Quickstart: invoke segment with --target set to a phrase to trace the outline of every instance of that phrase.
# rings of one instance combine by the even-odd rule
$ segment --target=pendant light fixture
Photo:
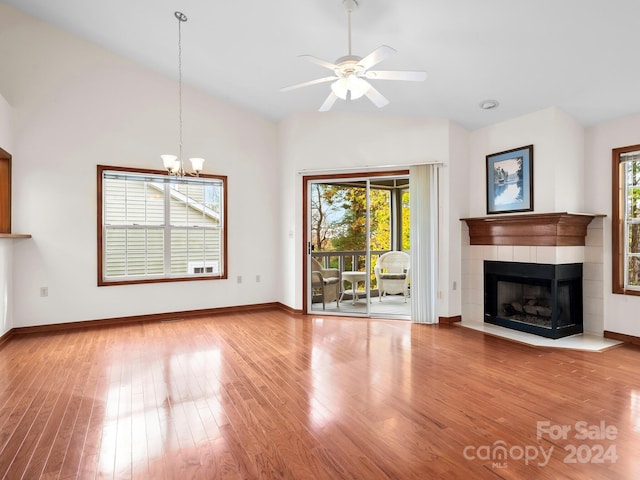
[[[185,171],[183,159],[183,131],[182,108],[182,55],[181,32],[181,24],[187,21],[187,16],[181,12],[176,11],[174,14],[178,22],[178,53],[179,95],[179,155],[165,154],[161,156],[164,166],[170,176],[183,177],[187,175],[199,176],[199,173],[202,171],[204,160],[203,158],[190,158],[192,166],[193,173]]]

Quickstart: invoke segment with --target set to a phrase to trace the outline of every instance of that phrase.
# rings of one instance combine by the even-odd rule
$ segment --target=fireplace
[[[552,265],[532,263],[484,261],[484,318],[485,322],[542,336],[555,339],[583,332],[582,305],[582,263]]]

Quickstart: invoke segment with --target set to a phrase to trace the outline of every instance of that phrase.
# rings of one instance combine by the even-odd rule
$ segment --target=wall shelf
[[[469,228],[470,244],[475,245],[545,246],[584,246],[588,225],[594,218],[607,216],[599,214],[558,212],[553,213],[509,215],[468,218],[460,219],[466,222]]]
[[[32,238],[32,234],[16,234],[4,233],[0,233],[0,239],[6,238],[9,239]]]

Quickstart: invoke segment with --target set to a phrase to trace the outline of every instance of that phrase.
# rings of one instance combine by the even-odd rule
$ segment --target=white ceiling
[[[379,110],[366,98],[348,102],[338,100],[332,110],[450,118],[470,130],[551,106],[558,106],[586,126],[640,112],[640,64],[638,60],[640,0],[360,0],[360,7],[353,15],[353,54],[364,56],[383,43],[395,48],[398,52],[375,68],[384,69],[426,70],[429,76],[425,82],[373,81],[378,90],[390,100],[390,104]],[[190,19],[182,26],[184,82],[272,119],[279,121],[295,111],[316,111],[329,92],[329,83],[281,93],[281,87],[326,76],[329,71],[296,57],[306,53],[332,62],[347,53],[346,13],[340,0],[3,0],[7,4],[172,77],[177,77],[177,22],[173,11],[183,11]],[[477,104],[485,99],[498,99],[500,108],[489,111],[481,110]]]

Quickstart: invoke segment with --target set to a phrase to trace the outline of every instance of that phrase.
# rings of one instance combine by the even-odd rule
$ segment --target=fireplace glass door
[[[557,299],[554,306],[552,299],[551,286],[549,282],[523,283],[507,281],[497,281],[497,297],[498,315],[513,321],[548,329],[552,329],[554,315],[559,328],[563,328],[575,324],[571,315],[571,307],[569,290],[570,286],[566,281],[558,285]]]
[[[551,338],[558,338],[582,332],[582,264],[566,264],[558,265],[506,262],[484,261],[485,277],[485,322]]]

